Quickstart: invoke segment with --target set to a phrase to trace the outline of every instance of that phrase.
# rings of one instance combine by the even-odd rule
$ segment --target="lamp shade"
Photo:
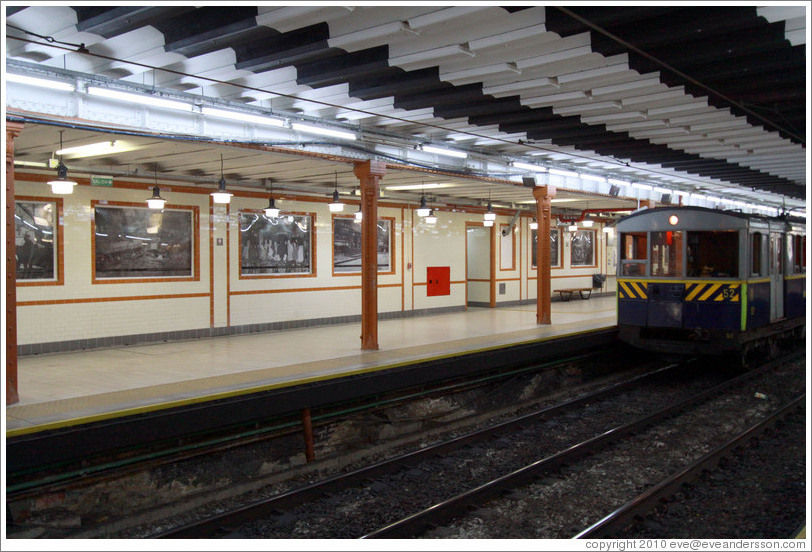
[[[538,223],[536,219],[534,218],[529,224],[529,228],[532,230],[537,230],[538,228]]]
[[[233,194],[226,191],[226,183],[223,177],[219,182],[219,187],[218,191],[211,193],[214,203],[223,204],[228,204]]]
[[[490,202],[489,202],[487,207],[487,211],[484,215],[483,217],[485,221],[494,221],[496,217],[496,215],[492,210],[492,206]],[[486,225],[489,226],[491,225]]]
[[[269,218],[277,218],[279,215],[281,210],[275,206],[275,202],[274,198],[269,198],[269,205],[264,210],[265,215]]]
[[[422,195],[420,205],[416,212],[419,217],[426,217],[431,214],[431,210],[427,206],[425,196]]]
[[[61,161],[57,167],[57,179],[47,182],[51,187],[52,193],[63,195],[72,194],[74,187],[78,184],[74,181],[72,181],[67,178],[67,168]]]
[[[343,212],[344,204],[340,200],[339,195],[339,191],[335,190],[332,197],[332,201],[328,204],[330,212]]]
[[[153,187],[153,193],[152,197],[148,198],[146,201],[149,208],[158,210],[163,208],[166,202],[167,201],[160,196],[160,190],[158,186]]]
[[[431,209],[429,215],[424,218],[425,222],[428,224],[434,224],[437,222],[437,218],[434,214],[433,209]]]

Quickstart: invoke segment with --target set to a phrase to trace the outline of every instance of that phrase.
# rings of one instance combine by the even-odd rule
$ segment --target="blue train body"
[[[805,331],[806,303],[805,227],[801,222],[780,218],[770,218],[696,207],[661,207],[638,211],[617,222],[619,259],[618,268],[618,322],[621,339],[639,348],[672,353],[714,354],[733,351],[743,353],[756,346],[771,344],[776,338],[802,335]]]

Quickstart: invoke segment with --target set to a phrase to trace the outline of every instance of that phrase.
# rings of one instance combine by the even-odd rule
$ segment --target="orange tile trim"
[[[21,301],[17,302],[17,306],[22,307],[35,306],[70,304],[129,301],[158,300],[173,299],[196,298],[210,297],[210,293],[190,293],[188,294],[154,295],[142,296],[103,297],[95,298],[62,299],[50,300],[43,300]]]
[[[63,198],[24,196],[15,196],[15,201],[26,201],[56,203],[56,222],[54,226],[55,236],[57,244],[57,254],[56,279],[44,281],[16,281],[16,287],[57,286],[64,285],[65,276],[64,273],[64,230],[63,207]]]
[[[355,286],[336,286],[301,288],[273,289],[252,290],[234,291],[230,292],[231,296],[242,295],[271,294],[284,293],[310,292],[351,290],[362,289],[362,286],[357,285]],[[399,283],[395,283],[393,284],[382,284],[378,285],[378,288],[393,288],[403,286]]]

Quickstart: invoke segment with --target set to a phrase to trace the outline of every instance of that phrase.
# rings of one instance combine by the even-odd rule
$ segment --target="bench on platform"
[[[560,295],[562,301],[569,301],[572,297],[575,292],[579,292],[581,299],[589,299],[591,295],[592,288],[586,287],[584,288],[565,288],[556,290]]]

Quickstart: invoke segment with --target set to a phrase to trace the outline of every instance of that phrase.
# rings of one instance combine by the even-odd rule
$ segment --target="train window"
[[[762,254],[764,237],[763,234],[756,232],[751,235],[751,276],[762,276]]]
[[[807,237],[799,235],[790,235],[788,253],[790,265],[792,268],[792,274],[805,274],[806,259],[805,242]]]
[[[738,277],[739,254],[738,231],[710,231],[706,232],[687,232],[687,260],[686,264],[688,277],[700,277],[723,278]]]
[[[651,276],[668,277],[673,277],[682,276],[684,267],[683,258],[683,246],[684,240],[682,231],[667,231],[663,232],[651,232]]]
[[[644,232],[632,232],[628,233],[622,233],[620,237],[621,251],[621,276],[646,276],[647,255],[648,251],[647,242],[647,234]]]

